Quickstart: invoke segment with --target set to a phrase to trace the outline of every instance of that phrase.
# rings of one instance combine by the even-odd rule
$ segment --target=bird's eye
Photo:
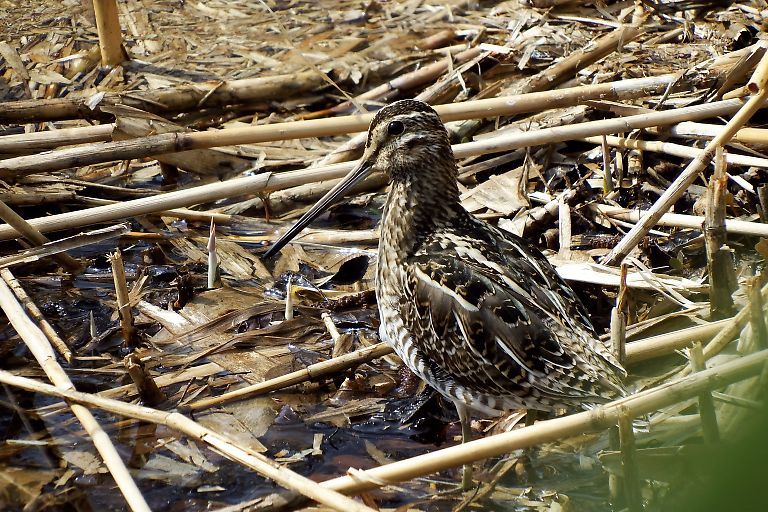
[[[393,121],[389,123],[388,128],[388,133],[391,135],[398,135],[403,133],[405,128],[402,122],[398,121]]]

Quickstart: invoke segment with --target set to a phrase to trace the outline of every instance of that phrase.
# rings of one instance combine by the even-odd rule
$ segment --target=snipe
[[[376,290],[381,319],[380,338],[390,344],[411,370],[457,406],[465,441],[470,437],[469,409],[490,415],[514,408],[541,410],[578,407],[603,402],[622,392],[623,368],[599,340],[581,302],[538,249],[517,236],[499,230],[469,214],[460,204],[456,166],[446,130],[436,112],[427,104],[413,100],[401,100],[381,109],[370,124],[364,155],[358,165],[273,245],[266,255],[272,255],[348,190],[375,170],[387,173],[390,189],[381,221]]]

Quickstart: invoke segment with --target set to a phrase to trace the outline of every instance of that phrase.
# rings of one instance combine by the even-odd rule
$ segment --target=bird
[[[471,439],[471,412],[494,416],[513,409],[548,411],[590,407],[624,395],[626,371],[598,337],[583,304],[543,254],[527,240],[497,228],[467,212],[461,204],[457,178],[458,170],[447,131],[436,111],[423,101],[404,99],[381,108],[370,122],[363,157],[351,172],[298,220],[264,255],[269,258],[356,184],[374,172],[384,172],[390,187],[381,217],[375,289],[380,316],[379,338],[390,345],[410,370],[456,406],[461,425],[463,442]],[[463,487],[471,484],[471,466],[464,466]]]

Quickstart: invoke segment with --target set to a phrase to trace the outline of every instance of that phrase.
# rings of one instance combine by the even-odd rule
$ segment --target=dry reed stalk
[[[714,444],[720,441],[720,437],[713,399],[710,391],[704,391],[698,395],[699,414],[704,438],[707,443]],[[706,365],[701,344],[696,341],[689,351],[690,365],[692,372],[699,372],[706,369]]]
[[[761,220],[764,223],[768,223],[768,185],[765,184],[758,186],[756,191],[758,198],[759,207],[758,208]]]
[[[738,284],[734,268],[735,263],[732,253],[726,245],[726,217],[727,175],[724,149],[720,145],[715,152],[715,171],[708,183],[705,205],[705,220],[703,224],[704,235],[707,258],[707,269],[710,286],[710,311],[713,318],[722,318],[734,315],[734,304],[731,294],[737,289]]]
[[[725,98],[726,92],[731,90],[735,84],[739,83],[754,68],[765,53],[768,48],[768,41],[762,39],[749,48],[745,48],[746,52],[742,53],[738,60],[731,66],[717,92],[716,96]],[[746,91],[741,96],[748,94],[749,90],[747,84],[742,88]]]
[[[310,114],[305,118],[310,119],[320,116],[325,116],[348,111],[371,100],[378,101],[392,97],[401,91],[409,90],[433,82],[438,77],[455,66],[480,56],[482,52],[480,48],[469,48],[453,56],[449,55],[445,58],[416,70],[397,77],[354,98],[350,101],[346,101],[329,109]]]
[[[37,305],[26,292],[19,282],[9,270],[1,269],[0,275],[29,314],[37,323],[40,328],[52,345],[67,362],[72,362],[73,355],[66,343],[58,334],[40,310]]]
[[[370,508],[334,491],[322,487],[317,483],[286,468],[247,447],[241,446],[227,436],[213,431],[186,417],[179,413],[163,411],[143,406],[131,404],[97,395],[79,392],[71,388],[64,389],[45,384],[32,379],[17,376],[0,369],[0,382],[26,390],[60,398],[78,404],[86,404],[119,415],[164,426],[185,434],[201,442],[230,459],[245,465],[265,477],[273,480],[287,489],[296,491],[335,510],[358,512],[374,512]],[[71,407],[83,407],[77,405]]]
[[[618,427],[622,472],[624,488],[624,496],[627,505],[630,512],[643,512],[642,495],[640,484],[640,479],[635,446],[635,439],[631,416],[627,413],[620,413],[618,417]]]
[[[75,202],[77,199],[77,194],[73,191],[66,191],[62,192],[31,193],[19,192],[0,192],[0,200],[9,205],[16,206],[33,206],[45,204],[68,202]]]
[[[512,150],[537,145],[560,142],[605,134],[627,132],[648,127],[672,124],[688,119],[700,119],[732,113],[740,110],[744,103],[739,100],[728,100],[664,111],[646,113],[610,119],[591,121],[565,126],[560,126],[520,133],[506,134],[454,146],[454,152],[457,158]]]
[[[48,149],[67,145],[100,142],[111,140],[114,124],[99,125],[51,130],[20,134],[0,136],[0,153],[12,154],[17,153],[28,153],[33,150]]]
[[[123,62],[124,56],[122,45],[122,37],[118,14],[118,9],[116,0],[93,0],[93,5],[97,28],[103,66],[116,66]]]
[[[570,259],[571,255],[572,236],[571,233],[571,215],[570,204],[566,201],[564,196],[560,195],[558,199],[559,200],[558,211],[558,229],[559,247],[558,256],[564,259]]]
[[[154,406],[163,402],[166,398],[165,394],[161,391],[152,377],[147,371],[139,356],[134,351],[123,358],[123,363],[131,379],[142,402],[150,406]]]
[[[251,193],[265,193],[298,185],[342,177],[355,164],[349,162],[276,174],[268,173],[216,183],[116,204],[28,220],[30,224],[43,232],[80,227],[99,222],[108,222],[132,216],[139,215]],[[551,128],[519,134],[504,135],[476,142],[454,145],[454,152],[457,158],[506,151],[534,145],[551,143],[597,135],[678,122],[683,119],[702,118],[728,113],[739,109],[742,102],[738,100],[730,100],[668,111],[645,114],[616,119],[586,122],[581,124]],[[16,237],[16,231],[9,226],[0,226],[0,241]],[[0,170],[6,162],[15,159],[0,161]],[[174,133],[169,135],[191,135]],[[446,108],[455,108],[447,104]]]
[[[212,220],[219,224],[229,224],[237,217],[229,214],[219,213],[212,211],[200,211],[181,208],[175,208],[168,210],[164,210],[153,212],[158,215],[188,220],[205,222],[209,223]],[[85,204],[96,206],[113,205],[122,203],[120,201],[82,196],[78,198]]]
[[[688,121],[673,125],[661,131],[663,133],[684,138],[714,138],[723,131],[725,126],[698,122]],[[738,130],[730,140],[744,144],[763,146],[768,144],[768,129],[760,128],[745,127]]]
[[[625,44],[639,37],[644,31],[643,27],[631,25],[620,27],[608,34],[597,39],[583,48],[579,48],[572,52],[565,58],[559,61],[548,68],[527,80],[520,86],[516,86],[512,89],[524,92],[548,90],[573,77],[580,70],[600,60],[611,53],[618,50]]]
[[[341,177],[352,167],[353,163],[346,163],[315,169],[306,169],[296,172],[276,174],[267,173],[215,183],[178,191],[91,208],[79,211],[53,215],[29,220],[29,223],[44,232],[75,228],[102,222],[108,222],[129,217],[157,212],[180,207],[210,202],[215,200],[247,194],[263,193],[317,181],[321,181]],[[0,224],[0,240],[8,240],[18,236],[17,232],[10,226]]]
[[[450,447],[364,471],[349,469],[348,475],[322,482],[321,486],[346,493],[358,493],[388,485],[409,480],[490,457],[502,455],[512,451],[587,433],[601,431],[615,424],[621,415],[636,417],[644,415],[693,397],[707,390],[716,389],[761,373],[768,363],[768,351],[763,350],[719,365],[680,379],[675,380],[584,412],[539,422],[531,426]]]
[[[200,132],[168,133],[115,142],[93,144],[49,152],[42,155],[21,156],[0,161],[0,175],[12,176],[112,161],[146,157],[160,154],[194,149],[302,138],[336,135],[366,131],[373,114],[365,114],[331,118],[307,120]],[[677,78],[674,74],[657,77],[627,80],[596,85],[463,102],[436,106],[437,111],[445,122],[467,119],[510,115],[570,105],[599,97],[612,97],[623,98],[649,95],[665,89],[672,85]],[[709,115],[691,117],[699,119],[728,113],[742,105],[739,100],[709,105],[722,105],[726,109],[721,111],[716,106]],[[673,123],[691,118],[681,117]]]
[[[691,347],[694,342],[710,340],[725,328],[729,323],[731,319],[725,319],[703,324],[630,342],[626,346],[626,357],[627,361],[634,364],[655,358],[667,355],[685,348]]]
[[[656,221],[655,226],[662,226],[693,229],[702,229],[705,218],[701,216],[669,213],[665,213]],[[624,208],[598,204],[594,204],[589,207],[612,218],[635,223],[636,223],[647,217],[649,210],[629,210]],[[733,219],[727,219],[725,228],[728,233],[764,237],[768,237],[768,225],[764,223],[744,221]]]
[[[34,247],[18,253],[0,258],[0,269],[17,264],[24,263],[29,263],[60,252],[98,243],[123,235],[128,233],[128,225],[121,224],[116,226],[90,231],[48,243],[42,246]]]
[[[703,349],[703,355],[705,361],[713,357],[719,353],[736,338],[752,317],[752,311],[751,304],[743,308],[733,317],[724,321],[725,325],[709,342]],[[763,301],[768,300],[768,283],[760,289],[760,295]],[[690,374],[690,367],[686,367],[678,372],[678,376],[684,376]]]
[[[57,390],[68,392],[75,389],[70,379],[56,360],[56,356],[43,332],[29,318],[4,279],[0,279],[0,305],[9,321],[29,349]],[[151,511],[110,439],[86,407],[76,404],[70,404],[71,409],[89,435],[132,511]],[[3,275],[11,272],[4,268]]]
[[[0,200],[0,217],[11,227],[33,245],[37,246],[41,246],[51,242],[43,234]],[[59,264],[67,270],[74,273],[81,269],[81,265],[77,260],[65,253],[60,253],[53,256]]]
[[[605,142],[610,146],[656,152],[686,158],[695,158],[701,154],[704,150],[697,148],[673,143],[657,141],[647,141],[611,136],[605,136]],[[754,157],[756,156],[727,153],[725,156],[727,163],[735,165],[748,166],[753,166],[763,168],[768,168],[768,158]],[[595,144],[602,144],[601,138],[597,137],[587,137],[582,140]]]
[[[762,57],[758,64],[750,83],[757,92],[738,111],[726,125],[722,132],[717,135],[705,148],[703,152],[687,166],[654,204],[645,216],[630,230],[610,253],[603,258],[603,263],[614,265],[623,260],[664,214],[679,198],[687,189],[711,160],[718,146],[724,146],[732,137],[752,116],[756,111],[763,107],[768,96],[768,53]]]
[[[622,264],[619,288],[616,300],[616,305],[611,309],[610,332],[611,348],[617,361],[623,365],[626,364],[626,336],[627,314],[627,279],[628,267]]]
[[[130,94],[106,93],[101,102],[108,105],[122,104],[156,113],[188,110],[196,108],[258,102],[297,96],[308,91],[316,90],[324,85],[322,77],[313,70],[298,73],[227,81],[214,81],[190,84],[147,92],[131,92]],[[72,97],[5,102],[0,113],[0,123],[25,123],[60,120],[76,118],[107,118],[106,114],[100,111],[99,107],[90,105],[91,97]]]
[[[611,162],[610,156],[610,152],[607,140],[607,135],[602,135],[600,144],[602,149],[603,167],[603,192],[604,196],[614,191],[614,185],[610,162]]]
[[[750,316],[750,322],[752,329],[752,336],[758,349],[768,348],[768,325],[766,325],[766,319],[764,309],[764,302],[760,289],[761,276],[753,276],[747,279],[747,293],[749,302]]]
[[[229,401],[241,399],[281,389],[342,371],[393,352],[392,348],[382,342],[371,346],[318,363],[310,365],[303,369],[263,382],[244,387],[224,394],[190,403],[186,407],[192,410],[200,410]]]
[[[129,296],[126,277],[121,251],[119,249],[107,256],[110,263],[112,271],[115,289],[117,308],[119,315],[121,328],[123,335],[123,339],[124,347],[130,348],[135,346],[135,334],[134,323]]]

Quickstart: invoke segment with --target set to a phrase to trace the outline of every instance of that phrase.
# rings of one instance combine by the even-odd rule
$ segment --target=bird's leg
[[[468,407],[462,402],[454,401],[454,404],[457,410],[461,425],[462,435],[462,444],[472,440],[471,423],[471,416]],[[471,463],[463,465],[462,478],[462,490],[467,490],[472,487],[473,471],[473,467]]]

